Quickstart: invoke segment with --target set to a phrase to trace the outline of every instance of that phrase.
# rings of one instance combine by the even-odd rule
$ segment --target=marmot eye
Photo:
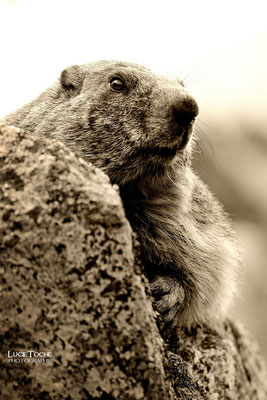
[[[125,83],[121,78],[115,77],[110,80],[110,88],[114,91],[123,91],[125,88]]]

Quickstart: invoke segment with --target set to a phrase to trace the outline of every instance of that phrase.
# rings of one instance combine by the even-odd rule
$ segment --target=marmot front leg
[[[154,298],[154,305],[157,311],[159,311],[165,323],[167,328],[173,328],[177,323],[178,317],[179,319],[179,314],[183,308],[185,303],[185,292],[183,288],[176,278],[168,276],[159,275],[159,276],[154,277],[150,284],[151,291]]]

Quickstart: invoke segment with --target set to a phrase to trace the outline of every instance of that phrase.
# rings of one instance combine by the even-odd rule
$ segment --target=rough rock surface
[[[190,331],[183,329],[178,332],[179,344],[173,343],[172,351],[179,353],[183,360],[189,368],[190,375],[196,383],[200,398],[216,400],[262,400],[267,399],[267,377],[266,368],[259,354],[257,346],[239,323],[226,320],[219,326],[194,328]]]
[[[267,398],[266,375],[260,359],[256,354],[253,344],[236,324],[227,321],[220,327],[199,327],[191,330],[181,329],[168,345],[168,353],[158,330],[146,280],[142,274],[138,248],[124,214],[119,194],[102,172],[78,159],[62,144],[37,138],[16,128],[0,127],[0,296],[1,312],[0,319],[1,399],[67,399],[176,399],[193,400],[198,399],[263,400]],[[44,363],[8,363],[8,351],[23,351],[32,350],[52,353],[51,361]]]
[[[172,392],[164,371],[163,342],[157,330],[150,300],[146,293],[146,285],[139,269],[135,266],[132,248],[131,229],[125,216],[119,195],[102,172],[75,158],[73,154],[62,145],[56,142],[42,140],[17,129],[1,128],[0,156],[0,196],[1,200],[0,257],[2,285],[1,298],[1,344],[2,372],[1,399],[84,399],[88,398],[115,399],[167,399],[172,397]],[[7,351],[52,351],[52,357],[49,363],[36,365],[7,363]]]

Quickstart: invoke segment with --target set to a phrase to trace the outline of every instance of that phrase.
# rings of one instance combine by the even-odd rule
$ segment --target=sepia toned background
[[[35,97],[56,80],[62,69],[69,65],[83,63],[100,59],[117,59],[136,62],[146,65],[155,71],[184,79],[186,88],[196,97],[201,111],[197,124],[199,144],[195,154],[194,166],[204,180],[221,200],[234,221],[236,231],[244,250],[244,270],[240,278],[240,291],[231,311],[232,315],[242,321],[257,339],[264,355],[267,360],[267,76],[267,43],[266,2],[257,0],[252,2],[230,1],[221,2],[208,0],[198,1],[189,0],[185,2],[165,0],[161,2],[145,1],[135,1],[39,0],[0,0],[1,80],[0,116],[4,115]]]

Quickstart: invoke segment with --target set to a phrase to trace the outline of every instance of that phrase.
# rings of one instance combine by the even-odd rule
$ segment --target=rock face
[[[0,290],[1,314],[0,319],[1,399],[124,399],[192,399],[256,399],[267,399],[266,375],[263,366],[254,349],[253,345],[237,325],[227,321],[220,327],[201,327],[190,330],[181,329],[169,344],[164,344],[157,327],[147,282],[143,275],[138,247],[125,216],[118,191],[101,171],[76,158],[63,144],[38,138],[17,128],[0,127]],[[22,353],[10,358],[13,352],[33,351],[40,354],[31,358],[29,352],[25,358]],[[46,358],[39,357],[41,352],[52,352]]]
[[[1,295],[2,310],[0,327],[2,347],[1,354],[3,365],[1,376],[3,381],[1,398],[10,399],[48,399],[52,398],[75,399],[93,398],[110,399],[171,399],[172,392],[165,375],[163,360],[163,343],[157,330],[149,297],[146,293],[146,284],[139,268],[135,266],[132,248],[131,228],[125,217],[119,194],[102,172],[78,160],[62,144],[42,140],[19,130],[2,128],[1,132],[0,169],[1,224],[0,243],[1,276],[3,284]],[[7,351],[22,351],[26,350],[52,352],[52,360],[44,365],[16,364],[7,363]]]
[[[234,400],[260,400],[267,399],[267,376],[265,366],[258,354],[258,348],[241,325],[226,319],[220,326],[206,327],[199,327],[191,330],[190,332],[184,329],[178,332],[179,344],[174,344],[173,351],[179,353],[184,361],[189,367],[190,374],[197,384],[198,391],[201,397],[199,398],[217,400],[225,399]]]

